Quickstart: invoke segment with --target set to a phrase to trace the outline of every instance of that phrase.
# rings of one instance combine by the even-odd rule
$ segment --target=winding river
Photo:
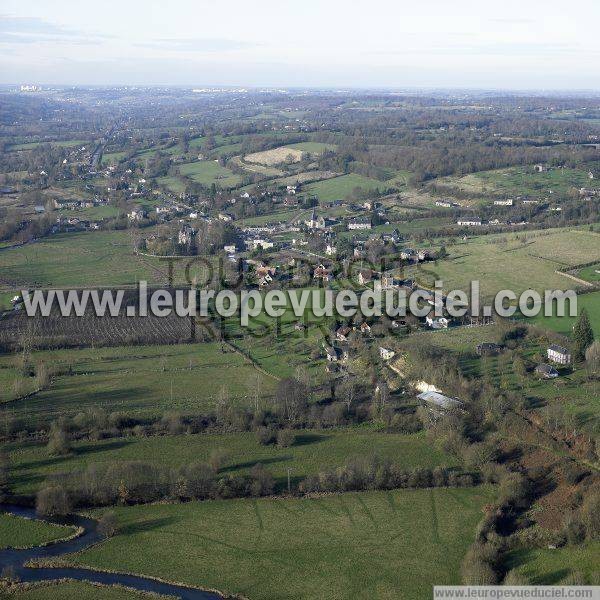
[[[73,525],[82,528],[83,532],[75,538],[65,541],[58,541],[49,545],[23,549],[0,549],[0,569],[11,567],[21,582],[36,582],[56,580],[66,578],[109,585],[117,584],[141,591],[173,596],[182,600],[223,600],[223,597],[215,593],[173,584],[165,583],[141,576],[97,571],[92,569],[63,567],[56,568],[42,567],[26,567],[25,562],[34,559],[57,557],[69,553],[80,551],[104,539],[96,530],[96,521],[75,515],[65,519],[43,519],[49,523]],[[34,509],[10,504],[0,504],[0,512],[33,519],[39,519]]]

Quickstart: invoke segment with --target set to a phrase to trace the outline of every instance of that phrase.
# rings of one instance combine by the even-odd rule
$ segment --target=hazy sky
[[[600,0],[504,0],[496,2],[464,0],[374,0],[359,2],[332,0],[224,0],[220,1],[182,0],[0,0],[0,83],[83,84],[152,84],[349,87],[373,86],[390,87],[454,87],[576,89],[600,89]]]

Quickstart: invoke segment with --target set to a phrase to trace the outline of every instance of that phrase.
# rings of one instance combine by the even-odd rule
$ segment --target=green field
[[[49,458],[44,445],[30,442],[12,444],[10,457],[14,470],[10,485],[15,493],[32,494],[38,489],[48,474],[66,472],[94,463],[141,460],[176,468],[198,461],[207,461],[214,450],[224,452],[222,471],[229,473],[246,472],[259,461],[274,475],[280,487],[285,487],[288,473],[295,483],[309,475],[340,466],[354,458],[375,456],[386,458],[408,470],[419,467],[456,466],[456,459],[436,448],[421,434],[406,435],[381,432],[371,427],[362,427],[334,430],[298,430],[296,444],[287,448],[260,445],[253,433],[175,435],[75,443],[72,456]]]
[[[113,152],[107,153],[102,155],[102,165],[116,164],[125,157],[128,153],[124,151],[119,151],[117,152]]]
[[[594,542],[579,546],[568,546],[556,549],[526,549],[514,551],[509,554],[507,562],[508,567],[516,570],[527,578],[531,585],[560,585],[566,577],[574,573],[580,573],[586,578],[588,585],[598,585],[599,581],[598,560],[600,553],[600,542]]]
[[[118,569],[247,596],[256,600],[278,598],[310,599],[355,598],[423,599],[431,596],[431,583],[458,584],[460,560],[474,536],[475,525],[480,519],[482,506],[493,499],[492,489],[481,487],[461,489],[407,490],[384,492],[351,493],[312,499],[250,499],[121,508],[116,509],[122,534],[73,557],[76,564],[109,569]]]
[[[181,194],[185,192],[186,187],[185,182],[182,178],[174,176],[165,176],[157,179],[157,182],[161,185],[166,187],[170,191],[177,194]]]
[[[68,581],[59,583],[27,584],[26,590],[22,585],[7,595],[5,599],[26,600],[46,600],[50,597],[54,600],[80,600],[84,598],[92,598],[96,600],[158,600],[167,599],[167,597],[143,593],[117,586],[102,586],[85,582]]]
[[[531,231],[519,234],[497,235],[475,237],[448,247],[449,257],[434,264],[425,264],[420,273],[425,283],[432,284],[435,278],[443,281],[445,290],[459,289],[468,290],[470,281],[479,280],[483,294],[493,294],[500,290],[508,289],[518,293],[530,288],[540,291],[547,289],[571,289],[576,283],[555,271],[567,266],[574,266],[600,257],[600,234],[581,229],[550,229],[542,232]]]
[[[30,420],[44,420],[56,418],[60,415],[73,415],[85,409],[102,408],[108,411],[126,411],[137,414],[159,415],[172,409],[192,413],[212,412],[222,387],[228,391],[231,402],[238,404],[247,403],[257,371],[238,354],[231,351],[222,352],[219,343],[203,343],[192,345],[187,344],[164,346],[139,346],[93,349],[45,351],[32,353],[31,360],[34,364],[42,361],[64,371],[64,375],[57,376],[50,387],[29,398],[10,405],[12,411]],[[259,375],[262,392],[267,395],[274,389],[274,379]],[[2,355],[0,365],[14,368],[16,358]],[[14,393],[11,388],[0,391],[6,401]]]
[[[596,170],[593,166],[579,169],[566,168],[549,170],[537,173],[532,166],[526,166],[479,172],[459,177],[446,177],[436,180],[437,185],[465,192],[484,195],[490,193],[509,196],[514,195],[547,196],[551,189],[554,194],[564,195],[575,188],[587,187],[591,184],[588,175],[589,170]]]
[[[587,281],[592,282],[600,282],[600,263],[582,268],[576,272],[576,276]]]
[[[84,146],[88,143],[83,140],[65,140],[61,141],[48,141],[32,142],[16,144],[9,146],[9,150],[31,150],[45,144],[48,144],[59,147],[67,147]]]
[[[60,525],[56,525],[35,520],[18,517],[3,513],[0,513],[0,549],[11,547],[14,548],[22,548],[44,544],[67,537],[73,534],[75,530],[70,527]]]
[[[208,186],[214,184],[223,188],[229,188],[237,186],[242,182],[241,177],[225,167],[221,166],[218,162],[212,161],[200,161],[180,165],[179,170],[180,174],[189,178],[198,183]]]
[[[595,334],[597,338],[600,338],[600,291],[578,295],[577,302],[578,315],[585,308],[587,312]],[[571,334],[576,318],[568,316],[560,317],[555,315],[551,317],[546,317],[543,315],[538,315],[530,320],[537,325],[567,336]]]
[[[313,183],[306,186],[305,191],[318,197],[321,202],[326,202],[343,199],[350,194],[355,188],[359,187],[365,190],[371,190],[379,188],[383,189],[387,186],[380,181],[352,173]]]
[[[133,255],[134,234],[127,231],[95,231],[54,235],[21,247],[2,251],[0,255],[0,283],[6,288],[14,289],[24,286],[88,287],[135,284],[142,278],[150,282],[163,283],[167,280],[166,268],[160,260]],[[183,277],[183,268],[175,270]]]

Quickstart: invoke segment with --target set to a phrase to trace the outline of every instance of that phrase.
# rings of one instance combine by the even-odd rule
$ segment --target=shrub
[[[530,585],[528,578],[514,569],[508,572],[503,582],[503,585],[510,586],[523,586]]]
[[[269,495],[273,493],[275,483],[272,475],[263,465],[259,463],[252,468],[250,475],[252,480],[250,486],[250,492],[252,496],[262,496]]]
[[[117,532],[117,518],[115,513],[111,511],[104,513],[99,520],[97,526],[97,531],[102,535],[106,537],[113,537]]]
[[[581,521],[584,527],[587,539],[595,540],[600,538],[600,492],[594,492],[587,495],[583,502],[580,512],[581,516]]]
[[[497,574],[489,563],[479,560],[463,562],[462,572],[461,570],[463,584],[468,585],[496,585],[498,581]]]
[[[64,516],[69,514],[72,510],[72,502],[66,490],[62,487],[56,484],[42,488],[38,493],[36,499],[36,510],[40,515],[49,516]]]
[[[49,434],[47,449],[49,456],[63,456],[69,454],[71,449],[67,433],[58,423],[52,423]]]
[[[290,429],[282,429],[277,434],[277,445],[281,448],[286,448],[294,445],[296,440],[296,436],[294,431]]]
[[[269,445],[275,443],[277,438],[275,430],[271,428],[265,427],[259,427],[256,431],[257,439],[260,445]]]

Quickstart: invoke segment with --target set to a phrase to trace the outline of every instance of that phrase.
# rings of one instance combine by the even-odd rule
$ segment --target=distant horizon
[[[202,93],[215,92],[222,90],[256,92],[266,91],[271,92],[326,92],[342,94],[352,92],[373,92],[387,94],[431,93],[448,94],[458,93],[501,94],[508,94],[520,96],[539,95],[581,96],[587,94],[600,95],[600,88],[523,88],[466,86],[450,87],[436,85],[404,86],[381,85],[365,86],[324,86],[264,84],[247,85],[243,84],[175,83],[79,83],[75,82],[57,83],[49,83],[41,81],[25,80],[17,82],[0,83],[0,89],[17,88],[24,86],[37,86],[42,89],[31,92],[57,90],[70,88],[75,89],[186,89],[192,92]]]
[[[375,0],[368,7],[332,0],[326,4],[311,0],[299,4],[263,0],[259,7],[240,0],[230,0],[226,7],[204,0],[174,0],[167,4],[157,0],[105,1],[101,5],[84,0],[56,0],[49,4],[33,0],[4,0],[0,15],[0,84],[20,81],[47,82],[41,85],[190,86],[195,81],[208,81],[210,87],[238,86],[249,87],[384,89],[413,88],[528,90],[600,90],[600,39],[595,28],[600,19],[600,4],[591,0],[572,0],[567,9],[561,1],[527,2],[507,0],[500,6],[476,5],[470,0],[433,0],[419,4],[386,0]]]

